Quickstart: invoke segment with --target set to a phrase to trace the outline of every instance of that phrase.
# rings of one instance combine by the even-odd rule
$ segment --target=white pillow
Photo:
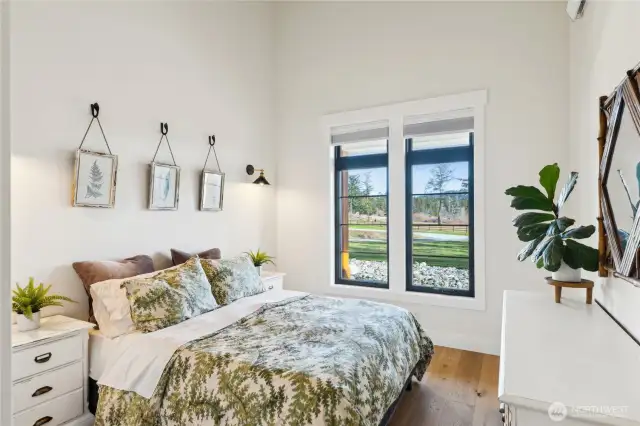
[[[126,290],[120,287],[123,282],[135,278],[146,278],[154,275],[162,271],[156,271],[122,279],[112,279],[96,283],[90,286],[90,291],[93,301],[93,305],[94,314],[100,330],[102,334],[109,338],[112,338],[135,331],[135,327],[131,317],[130,309],[130,305],[126,295]],[[175,266],[167,269],[175,269]]]

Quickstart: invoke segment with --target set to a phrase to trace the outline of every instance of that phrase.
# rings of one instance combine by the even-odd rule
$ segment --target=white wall
[[[499,349],[502,294],[505,289],[548,290],[540,273],[530,264],[519,264],[514,257],[521,246],[510,223],[514,215],[504,191],[509,185],[534,184],[539,170],[543,165],[557,161],[568,171],[568,20],[561,2],[515,3],[498,2],[444,3],[290,3],[278,4],[276,17],[278,142],[278,243],[279,267],[288,273],[287,286],[310,291],[326,291],[333,273],[328,267],[332,250],[327,206],[331,203],[329,181],[329,153],[320,137],[319,118],[328,113],[487,88],[489,99],[486,111],[486,271],[486,311],[473,311],[422,305],[407,305],[419,318],[437,344],[497,353]]]
[[[581,222],[595,223],[598,212],[597,184],[598,170],[598,161],[597,138],[599,125],[598,110],[598,98],[603,95],[609,95],[614,88],[623,78],[627,70],[634,67],[640,59],[640,49],[631,40],[640,18],[640,3],[629,1],[613,1],[609,2],[588,2],[583,18],[570,25],[570,64],[571,156],[573,167],[581,173],[580,183],[576,189],[580,208],[577,219]],[[619,279],[607,279],[601,281],[596,291],[596,298],[626,327],[637,337],[640,337],[640,290]],[[595,235],[590,242],[594,245],[598,243]]]
[[[169,247],[193,251],[218,246],[227,255],[259,247],[275,253],[275,189],[256,187],[243,170],[248,162],[267,169],[267,176],[274,181],[275,154],[273,146],[273,95],[274,45],[273,10],[269,4],[201,2],[54,2],[17,2],[13,7],[11,53],[12,91],[12,281],[26,282],[29,276],[54,285],[53,290],[68,295],[81,303],[65,307],[63,312],[83,319],[88,309],[84,290],[70,264],[77,260],[114,259],[142,253],[156,256],[156,267],[166,265]],[[89,104],[98,101],[101,107],[100,117],[113,152],[119,155],[116,209],[73,208],[69,202],[74,155],[90,119]],[[169,122],[169,137],[178,164],[182,167],[180,203],[178,212],[147,211],[148,167],[159,139],[159,122]],[[203,166],[210,133],[217,136],[217,149],[223,170],[227,172],[224,212],[198,212],[200,171]],[[85,148],[104,149],[96,126],[85,144]],[[158,159],[171,160],[165,145]]]

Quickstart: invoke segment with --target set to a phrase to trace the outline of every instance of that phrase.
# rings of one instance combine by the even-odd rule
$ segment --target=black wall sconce
[[[248,175],[253,175],[255,171],[259,171],[260,173],[259,177],[253,182],[254,184],[263,185],[270,185],[270,184],[264,175],[264,169],[255,169],[253,165],[247,165],[246,167],[246,171]]]

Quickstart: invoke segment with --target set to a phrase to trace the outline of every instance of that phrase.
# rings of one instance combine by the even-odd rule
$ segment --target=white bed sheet
[[[89,335],[89,376],[94,380],[99,381],[102,375],[111,361],[118,358],[123,351],[125,350],[131,339],[120,339],[125,336],[119,336],[115,338],[110,338],[101,333],[100,330],[90,330]],[[140,334],[137,331],[130,334]]]
[[[90,365],[91,377],[97,380],[99,384],[126,391],[132,391],[147,399],[151,397],[167,364],[176,350],[181,346],[191,341],[215,332],[256,311],[266,304],[306,295],[307,293],[285,290],[272,290],[253,296],[244,298],[215,310],[170,327],[147,334],[136,332],[109,339],[105,337],[92,337],[95,348],[90,348]]]

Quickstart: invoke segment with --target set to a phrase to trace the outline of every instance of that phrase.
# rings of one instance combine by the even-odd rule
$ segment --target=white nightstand
[[[93,417],[87,409],[88,383],[88,330],[94,327],[94,324],[57,315],[43,318],[39,329],[26,332],[19,332],[14,324],[12,331],[12,378],[13,426],[76,426],[93,424]]]
[[[284,275],[285,277],[286,273],[271,271],[262,271],[261,275],[260,275],[263,282],[267,290],[278,289],[283,289]]]

